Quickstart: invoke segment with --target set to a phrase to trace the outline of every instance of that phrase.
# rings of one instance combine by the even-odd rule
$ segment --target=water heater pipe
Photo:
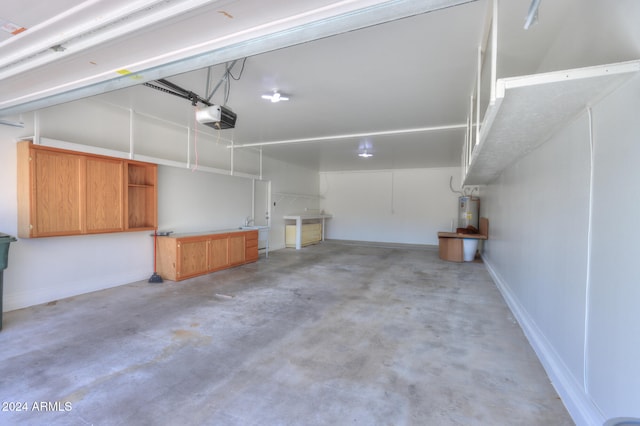
[[[460,194],[461,196],[465,196],[464,192],[461,190],[455,190],[452,185],[452,182],[453,176],[451,176],[450,179],[449,183],[450,189],[452,192]]]

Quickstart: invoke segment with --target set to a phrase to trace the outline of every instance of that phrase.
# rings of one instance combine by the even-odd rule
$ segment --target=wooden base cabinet
[[[209,258],[208,271],[215,271],[228,268],[230,264],[229,259],[229,242],[228,237],[225,233],[221,235],[216,235],[211,237],[209,241]]]
[[[244,263],[245,259],[245,237],[244,233],[235,233],[233,234],[229,234],[228,241],[229,263],[230,266],[234,266],[239,265]]]
[[[258,245],[259,231],[254,231],[256,232],[251,232],[246,234],[245,239],[245,261],[249,262],[252,261],[258,260],[259,256]]]
[[[152,164],[37,145],[23,140],[17,144],[18,164],[18,235],[22,238],[30,238],[132,231],[153,230],[157,228],[157,165]]]
[[[182,278],[186,278],[207,273],[209,269],[208,257],[208,253],[207,253],[209,241],[204,238],[191,238],[179,242],[177,248],[177,266],[179,273]]]
[[[301,245],[305,246],[318,243],[322,240],[322,223],[310,223],[308,224],[302,224],[301,229],[302,227]],[[297,233],[295,225],[286,225],[285,230],[285,246],[291,248],[296,248],[296,237]]]
[[[257,244],[258,236],[258,230],[249,230],[187,236],[168,236],[158,237],[157,244],[157,272],[165,279],[177,281],[252,262],[258,260]],[[255,255],[253,251],[253,241],[255,241]]]

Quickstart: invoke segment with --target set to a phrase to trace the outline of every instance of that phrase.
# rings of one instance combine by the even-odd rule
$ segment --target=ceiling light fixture
[[[362,140],[361,140],[359,144],[358,151],[358,156],[362,158],[369,158],[373,156],[373,155],[370,151],[372,148],[372,142],[370,138],[366,138]]]
[[[270,100],[272,103],[276,103],[282,101],[287,101],[290,99],[287,97],[282,95],[276,91],[272,94],[270,94],[262,95],[262,99]]]

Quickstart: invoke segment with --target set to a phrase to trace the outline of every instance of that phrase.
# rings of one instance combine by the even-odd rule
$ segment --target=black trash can
[[[2,323],[3,301],[3,271],[7,268],[8,264],[8,254],[10,243],[17,241],[15,237],[2,233],[0,233],[0,331],[2,328]]]

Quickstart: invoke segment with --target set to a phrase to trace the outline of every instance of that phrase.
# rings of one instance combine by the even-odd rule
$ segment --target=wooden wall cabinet
[[[157,165],[153,164],[65,150],[33,144],[27,141],[18,142],[18,236],[28,238],[148,230],[157,228]]]
[[[122,207],[123,191],[123,162],[119,160],[114,160],[99,158],[85,157],[85,164],[86,170],[85,175],[86,233],[107,232],[120,232],[124,230]]]
[[[18,232],[19,237],[66,235],[81,233],[83,228],[83,218],[84,192],[82,188],[83,172],[83,160],[82,156],[67,153],[42,150],[19,150],[18,177],[18,222],[19,227]]]
[[[252,262],[258,261],[258,230],[249,230],[247,231],[235,231],[185,236],[166,236],[158,237],[157,244],[157,272],[165,279],[177,281]]]

